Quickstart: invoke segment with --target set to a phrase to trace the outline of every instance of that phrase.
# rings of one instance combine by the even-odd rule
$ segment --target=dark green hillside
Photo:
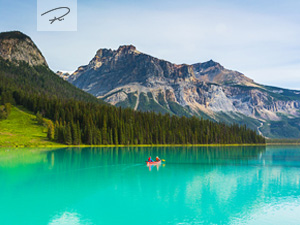
[[[27,63],[23,62],[19,62],[19,66],[5,60],[0,57],[0,80],[2,88],[0,86],[0,92],[3,92],[4,98],[6,95],[4,90],[8,91],[11,90],[24,90],[29,95],[33,94],[44,95],[60,98],[67,99],[71,98],[88,102],[95,102],[106,104],[101,100],[99,100],[93,96],[75,87],[61,78],[55,74],[48,68],[44,66],[40,66],[30,67]]]

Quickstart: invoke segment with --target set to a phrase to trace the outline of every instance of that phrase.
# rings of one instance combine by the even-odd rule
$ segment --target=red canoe
[[[156,161],[152,162],[147,162],[146,160],[147,165],[156,165],[161,164],[161,160],[157,162]]]

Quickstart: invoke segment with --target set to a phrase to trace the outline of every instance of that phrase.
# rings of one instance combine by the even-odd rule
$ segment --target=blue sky
[[[105,0],[78,0],[78,30],[74,32],[37,32],[36,27],[36,1],[28,0],[0,0],[0,31],[20,30],[30,36],[42,51],[47,60],[49,65],[54,71],[59,70],[71,71],[89,62],[99,48],[109,48],[116,49],[119,45],[134,44],[140,51],[178,64],[183,63],[189,64],[207,61],[211,59],[220,63],[230,69],[238,70],[259,83],[294,89],[300,89],[300,1],[292,0],[281,1],[257,0],[212,0],[208,1],[194,0],[173,0],[154,0],[150,1],[125,0],[121,1]]]

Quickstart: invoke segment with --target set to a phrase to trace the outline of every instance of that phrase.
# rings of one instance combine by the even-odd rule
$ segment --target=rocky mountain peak
[[[138,53],[138,52],[135,46],[131,45],[122,45],[124,46],[120,46],[117,51],[119,54],[127,54]]]
[[[221,85],[226,84],[231,84],[252,85],[253,81],[240,73],[226,69],[218,63],[212,60],[202,63],[192,65],[182,64],[178,65],[151,56],[140,52],[132,45],[122,45],[117,50],[105,49],[99,49],[94,57],[89,64],[78,68],[77,71],[67,78],[67,80],[76,86],[90,92],[91,93],[98,97],[103,95],[116,88],[127,85],[132,85],[133,83],[137,83],[146,87],[152,87],[165,86],[169,84],[179,85],[187,82],[194,83],[200,82],[213,83]]]
[[[255,84],[253,80],[247,77],[241,73],[239,72],[226,69],[220,64],[212,60],[202,63],[193,64],[193,70],[196,77],[198,79],[205,82],[214,83],[221,85],[228,84],[236,85],[255,86]]]
[[[99,49],[96,54],[96,56],[100,57],[104,57],[111,56],[113,52],[111,49]]]
[[[194,65],[199,65],[200,67],[200,64],[203,69],[207,69],[211,67],[225,68],[218,63],[212,60],[209,60],[209,61],[201,63],[196,64]]]
[[[141,52],[137,51],[136,47],[132,45],[122,45],[124,46],[120,46],[117,50],[105,49],[107,48],[99,49],[97,52],[95,57],[100,58],[105,57],[105,58],[109,57],[113,57],[121,55],[126,55],[134,53],[139,53]]]
[[[137,55],[141,53],[140,52],[136,50],[136,47],[132,45],[123,45],[125,46],[120,46],[117,50],[113,50],[104,48],[105,49],[99,49],[96,54],[94,58],[91,60],[87,69],[90,68],[94,68],[92,69],[96,70],[106,63],[111,62],[115,62],[124,57]]]
[[[0,56],[6,60],[8,60],[17,64],[18,64],[19,61],[23,61],[27,63],[31,66],[35,66],[40,65],[48,66],[46,61],[42,54],[38,48],[31,39],[31,38],[21,32],[17,31],[14,31],[10,32],[6,32],[0,33]]]
[[[13,31],[9,32],[4,32],[0,33],[0,40],[7,39],[13,39],[24,40],[28,39],[31,40],[31,38],[23,33],[19,31]]]

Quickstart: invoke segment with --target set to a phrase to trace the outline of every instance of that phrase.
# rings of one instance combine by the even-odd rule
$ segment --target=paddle
[[[161,159],[161,161],[165,162],[167,160]],[[148,162],[150,161],[146,161],[144,162]],[[152,161],[155,162],[157,161]]]

